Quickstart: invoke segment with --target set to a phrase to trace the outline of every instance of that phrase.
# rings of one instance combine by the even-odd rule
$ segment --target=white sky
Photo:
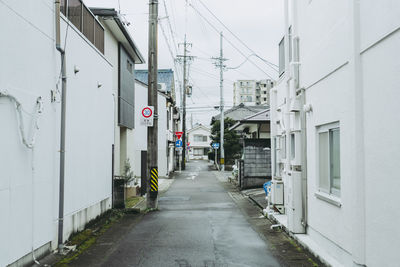
[[[187,41],[193,44],[190,55],[196,57],[190,67],[190,81],[193,85],[193,96],[187,99],[188,114],[187,112],[188,127],[190,127],[192,113],[194,123],[198,122],[206,125],[210,123],[211,117],[218,112],[211,108],[219,104],[219,71],[212,63],[211,57],[218,57],[220,48],[219,34],[205,21],[198,14],[189,4],[186,9],[185,0],[165,0],[166,5],[175,39],[177,43],[183,43],[185,32],[187,33]],[[278,44],[283,35],[283,0],[190,0],[188,2],[193,6],[220,31],[244,54],[248,56],[253,53],[238,41],[202,6],[201,1],[236,35],[246,44],[260,56],[278,65]],[[131,23],[128,29],[147,62],[148,28],[148,0],[120,0],[121,14],[125,14],[126,20]],[[278,74],[256,57],[249,58],[260,67],[262,71],[255,67],[248,61],[241,68],[224,72],[224,90],[225,104],[229,109],[233,104],[233,81],[240,79],[264,79],[269,78],[264,72],[275,78]],[[159,29],[159,68],[169,68],[174,69],[174,64],[160,27]],[[236,67],[244,61],[245,57],[232,47],[228,42],[224,39],[224,57],[229,59],[226,63],[228,67]],[[111,7],[119,9],[119,0],[83,0],[88,7]],[[165,18],[164,0],[159,0],[159,15],[160,21],[167,35],[172,50],[175,51],[172,39],[169,33],[168,22]],[[211,107],[207,109],[202,108],[195,111],[189,111],[194,107]],[[136,69],[145,69],[148,65],[137,65]],[[179,87],[176,81],[177,96],[179,100]],[[181,45],[178,54],[183,54],[183,49]],[[181,80],[182,69],[179,69],[179,79]]]

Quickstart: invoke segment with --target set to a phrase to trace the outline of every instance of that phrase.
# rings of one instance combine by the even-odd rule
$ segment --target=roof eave
[[[90,8],[90,9],[94,15],[101,17],[108,18],[113,18],[113,19],[133,50],[136,56],[134,60],[136,65],[137,64],[141,64],[145,63],[145,60],[143,56],[140,52],[132,37],[130,35],[123,23],[118,12],[113,8]]]

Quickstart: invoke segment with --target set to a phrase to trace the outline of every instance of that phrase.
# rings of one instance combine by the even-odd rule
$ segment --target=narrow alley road
[[[220,184],[213,173],[208,170],[207,162],[198,161],[187,164],[187,170],[178,176],[168,191],[160,198],[159,207],[160,211],[149,214],[130,232],[104,264],[104,266],[279,266],[268,251],[268,247],[247,222],[244,216],[239,210],[231,198]]]
[[[272,246],[256,232],[249,221],[249,214],[245,214],[238,206],[238,198],[242,198],[244,204],[254,206],[239,193],[229,192],[217,178],[215,172],[209,170],[209,164],[204,161],[193,161],[187,165],[187,170],[175,176],[175,180],[167,192],[160,197],[159,211],[148,213],[135,223],[123,230],[123,237],[111,245],[106,243],[111,248],[103,252],[89,251],[77,259],[71,266],[178,266],[186,267],[230,266],[308,266],[300,262],[284,264],[276,258],[271,251],[271,247],[277,247],[276,243]],[[258,210],[253,208],[252,219],[264,222],[267,219],[260,219],[260,214]],[[261,225],[262,229],[269,229],[269,226]]]

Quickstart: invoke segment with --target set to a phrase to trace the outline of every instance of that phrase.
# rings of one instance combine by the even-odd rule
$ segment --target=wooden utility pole
[[[147,175],[147,192],[146,203],[147,208],[152,208],[154,209],[158,207],[158,100],[157,102],[158,94],[157,78],[158,70],[158,0],[149,0],[149,31],[148,54],[148,106],[154,106],[154,118],[152,127],[148,127],[147,140],[147,166],[148,170]]]
[[[182,138],[183,145],[182,146],[182,162],[181,164],[182,170],[185,170],[186,164],[186,150],[187,146],[186,133],[187,135],[186,128],[186,104],[187,84],[187,80],[188,82],[187,75],[187,61],[193,58],[191,56],[187,56],[187,46],[191,46],[193,44],[187,42],[186,37],[186,33],[183,45],[184,47],[184,54],[185,55],[181,56],[178,55],[178,59],[179,57],[183,57],[183,96],[182,103],[183,101],[182,125],[182,129],[183,133]]]
[[[224,65],[224,61],[228,60],[223,57],[223,34],[221,31],[220,36],[220,57],[212,59],[216,60],[215,66],[220,68],[220,163],[221,167],[220,170],[223,171],[225,170],[224,147],[224,104],[223,87],[223,83],[224,81],[223,76],[223,72],[226,67],[226,65]]]

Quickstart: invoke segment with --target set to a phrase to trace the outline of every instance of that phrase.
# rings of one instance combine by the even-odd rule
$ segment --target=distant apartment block
[[[269,104],[269,89],[272,87],[273,83],[269,78],[268,79],[258,81],[254,80],[239,80],[234,83],[233,88],[234,91],[233,100],[234,105],[236,106],[242,103],[245,105],[251,106],[258,105]]]

